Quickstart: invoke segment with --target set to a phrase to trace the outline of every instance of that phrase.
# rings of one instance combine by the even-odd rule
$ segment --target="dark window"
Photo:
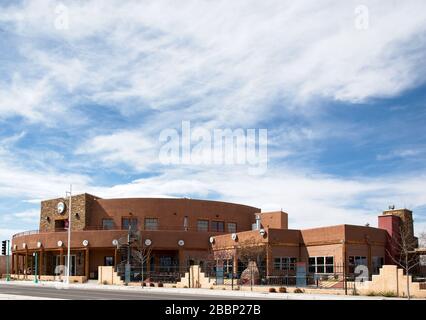
[[[274,269],[279,270],[290,271],[296,270],[296,266],[297,258],[293,257],[278,257],[274,259]]]
[[[114,220],[112,219],[103,219],[102,222],[102,226],[104,230],[109,230],[114,229]]]
[[[104,259],[104,266],[113,266],[114,264],[114,258],[111,256],[105,256]]]
[[[355,268],[360,265],[363,265],[367,266],[367,258],[364,256],[349,256],[349,271],[350,273],[354,273],[355,272]]]
[[[309,272],[312,273],[334,273],[334,257],[332,256],[320,256],[318,257],[309,257]]]
[[[137,230],[138,221],[137,218],[122,218],[122,229],[127,230],[129,229],[129,227],[133,230]]]
[[[158,228],[158,218],[145,218],[145,230],[157,230]]]
[[[209,227],[209,221],[207,220],[198,220],[197,223],[197,230],[200,231],[208,231]]]
[[[231,233],[236,233],[237,231],[237,225],[238,224],[234,223],[231,222],[227,224],[228,232]]]
[[[214,232],[224,232],[224,222],[222,221],[212,221],[211,224],[211,231]]]

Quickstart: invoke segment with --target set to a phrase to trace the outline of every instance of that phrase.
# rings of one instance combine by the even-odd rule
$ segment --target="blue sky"
[[[138,1],[34,1],[1,1],[0,6],[0,236],[4,238],[24,230],[38,229],[39,200],[63,195],[71,182],[76,192],[89,192],[102,197],[138,197],[161,196],[203,198],[243,203],[267,210],[284,210],[290,214],[290,228],[300,228],[344,223],[377,225],[377,215],[391,204],[414,210],[416,233],[426,231],[426,81],[426,9],[424,1],[363,1],[368,13],[368,28],[357,28],[359,2],[353,1],[231,1]],[[192,126],[212,130],[218,128],[268,129],[268,169],[263,175],[249,176],[244,165],[163,165],[159,159],[159,136],[162,130],[181,127],[182,121],[191,121]]]

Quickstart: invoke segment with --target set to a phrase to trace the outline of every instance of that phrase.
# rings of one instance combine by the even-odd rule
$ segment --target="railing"
[[[173,231],[196,232],[205,232],[221,234],[226,233],[223,231],[205,230],[201,229],[201,230],[195,227],[173,226],[159,226],[156,228],[151,228],[139,227],[134,231]],[[94,226],[88,226],[81,230],[72,230],[75,231],[127,231],[127,229],[122,227],[112,226],[114,227]],[[51,231],[31,230],[33,231],[27,231],[16,234],[12,236],[13,239],[18,238],[23,236],[27,236],[42,233],[46,233]],[[69,230],[65,228],[56,228],[53,232],[66,232]]]
[[[24,236],[32,235],[37,234],[41,233],[40,232],[39,230],[30,230],[32,231],[27,231],[19,233],[16,234],[12,236],[12,239]]]

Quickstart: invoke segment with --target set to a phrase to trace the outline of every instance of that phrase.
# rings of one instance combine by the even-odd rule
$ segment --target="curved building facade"
[[[120,244],[126,244],[129,231],[137,233],[143,246],[150,248],[146,269],[155,268],[167,271],[177,267],[199,262],[206,258],[210,251],[210,237],[228,233],[250,230],[255,220],[255,214],[261,212],[258,208],[237,204],[214,201],[183,199],[142,198],[120,199],[104,199],[88,194],[72,196],[72,200],[61,198],[42,201],[39,230],[26,232],[14,235],[12,241],[12,274],[33,274],[37,255],[38,273],[42,275],[54,275],[57,266],[66,265],[68,245],[67,240],[69,221],[71,215],[71,275],[82,276],[88,279],[97,277],[98,266],[115,266],[126,258],[118,248]]]

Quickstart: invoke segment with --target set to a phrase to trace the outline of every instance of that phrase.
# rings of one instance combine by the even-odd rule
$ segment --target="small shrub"
[[[176,285],[173,285],[172,288],[176,288]]]
[[[151,282],[150,285],[150,287],[155,287],[155,284]]]
[[[158,287],[163,287],[164,286],[162,282],[159,282],[157,286]]]
[[[304,290],[300,289],[301,288],[297,288],[292,292],[297,293],[304,293]]]
[[[369,291],[365,294],[368,296],[377,296],[378,294],[376,292],[372,291]]]
[[[107,280],[104,280],[103,283],[103,285],[107,285],[108,284]]]
[[[383,291],[385,292],[381,292],[381,295],[385,297],[397,297],[397,294],[393,291]]]
[[[211,285],[210,290],[213,290],[215,288],[212,286]]]
[[[185,285],[184,288],[188,288],[189,287]]]
[[[225,286],[224,288],[223,286],[222,290],[226,290]]]
[[[124,286],[128,286],[128,282],[127,284],[125,281]]]
[[[142,282],[142,286],[145,287],[146,285],[146,283],[144,282]]]
[[[272,293],[276,293],[276,289],[274,288],[269,288],[269,292]]]
[[[286,293],[287,291],[288,290],[284,287],[280,287],[279,290],[280,293]]]

